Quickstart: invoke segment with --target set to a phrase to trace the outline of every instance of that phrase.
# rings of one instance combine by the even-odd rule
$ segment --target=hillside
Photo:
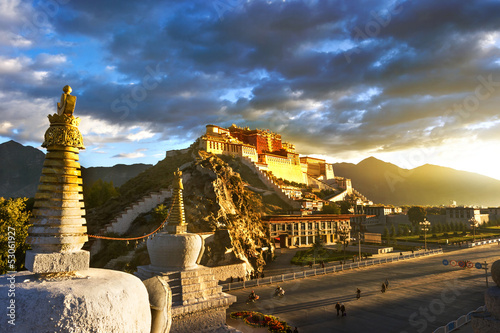
[[[354,187],[376,203],[399,205],[448,205],[452,200],[462,205],[500,206],[500,181],[482,175],[434,165],[425,165],[410,170],[401,168],[390,163],[384,162],[373,157],[369,157],[356,165],[349,163],[338,163],[334,164],[335,175],[350,178]]]
[[[260,188],[265,188],[248,168],[237,159],[226,157],[222,159],[211,153],[191,149],[186,153],[167,157],[124,184],[119,190],[120,196],[111,199],[100,207],[88,211],[86,217],[89,234],[95,234],[115,216],[132,203],[150,192],[171,187],[173,180],[173,172],[179,168],[183,170],[184,203],[189,232],[212,232],[224,229],[228,230],[229,240],[222,242],[213,242],[207,245],[203,261],[208,265],[237,262],[242,260],[249,262],[256,268],[265,264],[264,258],[257,249],[263,247],[272,248],[268,233],[260,218],[262,213],[290,208],[275,206],[276,202],[269,203],[268,199],[247,189],[247,184]],[[158,221],[154,219],[154,214],[147,214],[135,220],[125,236],[129,237],[142,235],[155,229],[158,225]],[[148,264],[148,258],[141,251],[142,258],[137,260],[137,264]],[[170,202],[165,202],[166,207],[170,206]],[[99,253],[96,257],[103,255]]]
[[[131,165],[117,164],[111,167],[94,167],[82,168],[82,177],[86,185],[92,185],[96,180],[100,179],[106,182],[113,182],[114,187],[119,187],[132,178],[136,176],[153,165],[148,164],[136,163]]]
[[[0,144],[0,197],[34,197],[38,186],[45,156],[44,152],[30,146],[25,146],[16,142],[11,140],[11,141]],[[107,182],[112,181],[115,186],[120,186],[130,179],[152,166],[147,164],[138,164],[128,165],[118,164],[111,167],[94,167],[86,168],[82,167],[82,176],[84,185],[90,185],[99,179]]]

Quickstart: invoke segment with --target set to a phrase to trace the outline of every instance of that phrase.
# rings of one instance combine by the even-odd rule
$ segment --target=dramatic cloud
[[[43,0],[30,4],[19,1],[0,2],[0,136],[6,140],[11,138],[23,142],[38,142],[44,127],[39,121],[54,109],[63,85],[70,84],[78,97],[77,114],[90,122],[84,127],[91,143],[104,155],[113,157],[144,154],[144,158],[161,155],[158,151],[186,146],[203,133],[206,124],[228,125],[232,124],[269,129],[280,133],[302,153],[327,155],[338,159],[374,154],[403,152],[425,147],[462,144],[464,136],[478,144],[489,144],[498,139],[500,88],[500,3],[496,1],[423,0],[419,1],[293,1],[133,1],[129,0],[91,1]],[[132,153],[119,152],[106,145],[114,142],[155,145],[155,149]]]

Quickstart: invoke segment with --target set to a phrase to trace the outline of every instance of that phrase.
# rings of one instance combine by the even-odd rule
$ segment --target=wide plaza
[[[277,285],[266,285],[254,288],[261,299],[255,303],[245,304],[251,289],[242,289],[230,291],[239,299],[228,310],[228,323],[243,332],[265,332],[265,328],[255,329],[244,324],[242,320],[230,320],[229,315],[232,311],[251,310],[276,316],[299,328],[299,332],[343,332],[347,333],[366,332],[392,332],[397,333],[430,332],[485,304],[483,294],[486,288],[485,270],[476,268],[464,269],[443,264],[444,259],[457,261],[486,262],[490,265],[500,257],[500,248],[497,244],[467,249],[461,249],[427,257],[392,263],[280,283],[287,293],[283,298],[273,298],[273,292]],[[347,317],[337,317],[335,306],[336,302],[344,302],[347,312]],[[386,293],[381,293],[381,286],[385,279],[389,279],[390,287]],[[358,301],[355,296],[357,287],[362,291],[361,297]],[[471,327],[466,327],[460,330],[465,333]],[[489,277],[489,286],[494,284]]]

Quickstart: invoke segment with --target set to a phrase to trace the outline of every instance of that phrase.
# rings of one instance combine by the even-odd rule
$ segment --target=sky
[[[55,113],[64,85],[70,85],[77,99],[75,115],[81,118],[80,128],[87,149],[79,154],[82,166],[111,166],[116,164],[155,163],[164,158],[167,150],[186,148],[204,133],[207,123],[226,127],[232,124],[270,130],[281,134],[284,140],[295,144],[298,154],[323,157],[330,162],[358,162],[370,156],[410,169],[427,163],[475,172],[499,179],[500,106],[500,2],[487,0],[327,1],[194,0],[188,1],[126,0],[88,1],[66,0],[42,0],[38,1],[0,0],[0,143],[12,140],[39,148],[49,124],[47,115]]]

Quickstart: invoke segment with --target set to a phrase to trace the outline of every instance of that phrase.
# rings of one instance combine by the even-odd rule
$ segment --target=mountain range
[[[372,156],[356,164],[344,163],[333,164],[335,175],[351,179],[353,187],[375,203],[398,205],[448,205],[454,201],[459,205],[469,205],[500,206],[500,181],[483,175],[440,166],[427,164],[413,169],[404,169],[392,164],[377,159]]]
[[[40,150],[30,146],[25,146],[12,140],[7,142],[0,144],[0,197],[34,197],[38,186],[43,165],[45,158],[45,154]],[[92,167],[86,168],[82,167],[82,176],[84,185],[90,185],[97,180],[100,179],[107,182],[112,181],[115,186],[120,186],[128,180],[134,177],[152,165],[145,164],[136,164],[130,165],[118,164],[112,167]]]
[[[335,175],[351,179],[353,187],[375,203],[398,205],[448,205],[453,201],[460,205],[500,206],[500,181],[489,177],[474,173],[456,170],[451,168],[427,164],[410,170],[401,168],[393,164],[370,157],[356,164],[348,163],[337,163],[333,165]],[[33,197],[36,192],[45,156],[44,152],[29,146],[24,146],[14,141],[10,141],[0,144],[0,196],[7,197]],[[82,177],[85,184],[91,184],[98,179],[106,181],[112,181],[115,186],[119,186],[152,166],[147,164],[138,164],[128,165],[118,164],[112,167],[98,167],[82,168]]]

